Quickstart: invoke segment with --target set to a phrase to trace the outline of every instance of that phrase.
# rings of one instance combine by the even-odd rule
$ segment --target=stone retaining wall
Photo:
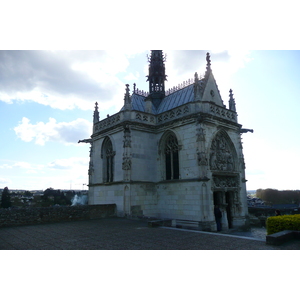
[[[69,206],[39,207],[41,208],[34,207],[22,208],[18,208],[0,209],[0,227],[26,225],[48,223],[66,221],[81,220],[96,219],[108,217],[116,216],[116,204],[108,204],[104,205],[91,205]]]
[[[266,207],[267,208],[259,207],[248,207],[248,210],[249,214],[255,215],[256,217],[263,216],[267,217],[271,216],[275,216],[275,210],[278,208],[274,208]],[[281,208],[279,209],[282,215],[288,214],[286,215],[298,214],[300,213],[298,208],[294,207],[296,208]]]
[[[300,238],[300,232],[298,231],[289,230],[286,230],[282,231],[269,235],[266,236],[266,243],[270,245],[280,245],[290,240],[295,239],[299,240]]]

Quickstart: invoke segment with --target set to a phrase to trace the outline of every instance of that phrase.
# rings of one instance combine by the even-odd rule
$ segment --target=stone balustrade
[[[228,109],[225,106],[224,108],[220,106],[214,104],[212,103],[207,102],[203,103],[203,111],[214,116],[219,117],[224,119],[229,120],[233,122],[237,122],[237,113]]]
[[[122,111],[116,114],[109,116],[105,119],[99,122],[94,125],[94,133],[96,133],[109,128],[122,122],[127,120],[132,121],[140,122],[144,124],[154,125],[161,124],[165,123],[171,120],[174,120],[195,111],[195,107],[194,101],[165,112],[158,115],[154,115],[149,113],[138,111]],[[233,122],[237,122],[237,113],[226,108],[214,104],[210,102],[202,102],[201,105],[201,112],[207,113],[214,116],[228,120]]]

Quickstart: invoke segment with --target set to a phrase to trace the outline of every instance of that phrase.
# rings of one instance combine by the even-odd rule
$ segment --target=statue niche
[[[220,132],[215,136],[215,137],[212,142],[210,152],[210,169],[214,171],[222,171],[229,172],[236,171],[235,165],[236,155],[233,144],[231,145],[232,143],[226,133]]]

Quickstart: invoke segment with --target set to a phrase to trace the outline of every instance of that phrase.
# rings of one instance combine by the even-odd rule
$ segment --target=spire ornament
[[[212,70],[211,69],[211,61],[209,52],[207,52],[206,57],[206,62],[207,62],[206,66],[206,70],[205,75],[204,77],[207,82],[207,80],[210,73],[211,75]]]
[[[95,106],[95,108],[93,118],[93,122],[94,124],[98,122],[99,122],[100,119],[99,114],[98,108],[98,104],[96,101]]]
[[[207,52],[206,56],[207,66],[206,67],[207,71],[211,71],[211,61],[209,52]]]
[[[166,79],[165,70],[165,64],[166,58],[163,54],[162,50],[151,50],[151,54],[150,59],[148,56],[149,66],[149,74],[147,77],[147,81],[149,81],[149,94],[155,95],[155,98],[162,99],[165,95],[165,83]]]
[[[126,90],[124,97],[124,106],[125,110],[131,110],[131,99],[129,91],[130,91],[129,86],[129,84],[126,84],[126,87],[125,92]]]
[[[236,108],[235,99],[233,97],[232,89],[230,89],[229,94],[229,110],[235,111],[236,113]]]

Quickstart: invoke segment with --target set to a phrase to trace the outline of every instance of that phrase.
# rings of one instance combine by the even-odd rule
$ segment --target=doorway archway
[[[232,191],[227,191],[225,194],[226,210],[227,215],[228,227],[229,229],[232,228],[232,222],[233,224],[232,219],[233,211],[232,213],[233,203],[233,198],[234,196]]]

